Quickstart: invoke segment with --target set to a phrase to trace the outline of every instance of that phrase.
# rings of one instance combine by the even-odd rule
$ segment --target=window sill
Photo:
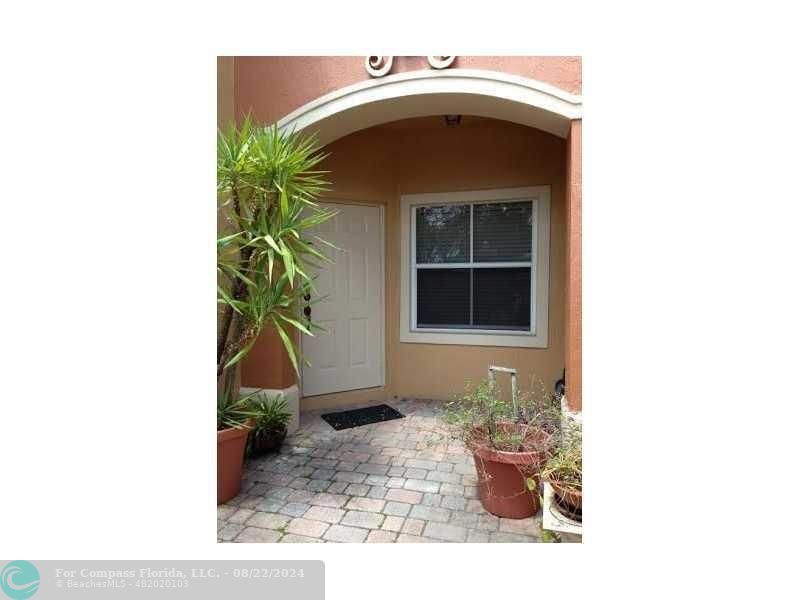
[[[517,347],[538,348],[547,348],[547,334],[503,334],[499,333],[493,334],[462,332],[445,333],[441,332],[419,332],[406,330],[400,331],[400,343],[409,343],[438,344],[452,345],[471,346]]]

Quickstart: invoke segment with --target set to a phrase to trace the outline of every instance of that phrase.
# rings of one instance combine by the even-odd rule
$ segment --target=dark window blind
[[[471,263],[473,268],[435,268],[417,267],[416,276],[417,327],[447,329],[530,330],[532,268],[528,266],[480,267],[480,263],[523,263],[532,261],[532,235],[533,219],[532,202],[526,201],[426,207],[415,208],[416,242],[416,264]]]

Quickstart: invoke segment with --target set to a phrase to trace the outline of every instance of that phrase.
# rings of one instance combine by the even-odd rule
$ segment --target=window
[[[549,187],[541,187],[444,194],[422,194],[403,197],[403,268],[401,318],[401,341],[410,342],[546,347],[547,315],[547,289],[549,230]]]

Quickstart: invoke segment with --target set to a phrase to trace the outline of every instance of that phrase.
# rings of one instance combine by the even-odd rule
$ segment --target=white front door
[[[371,206],[340,204],[323,204],[325,208],[337,209],[340,213],[313,232],[337,247],[338,252],[318,242],[314,246],[335,261],[314,272],[318,276],[315,281],[316,295],[323,299],[310,306],[312,322],[324,328],[313,337],[303,335],[302,346],[304,355],[310,366],[303,366],[302,381],[303,396],[310,396],[383,385],[383,302],[382,221],[380,208]]]

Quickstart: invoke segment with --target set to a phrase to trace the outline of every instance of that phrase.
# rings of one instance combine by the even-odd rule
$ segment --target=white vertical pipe
[[[488,369],[488,376],[491,382],[495,382],[495,372],[501,372],[510,374],[511,378],[511,385],[512,405],[515,418],[518,418],[517,397],[517,373],[516,369],[505,367],[490,365]]]

